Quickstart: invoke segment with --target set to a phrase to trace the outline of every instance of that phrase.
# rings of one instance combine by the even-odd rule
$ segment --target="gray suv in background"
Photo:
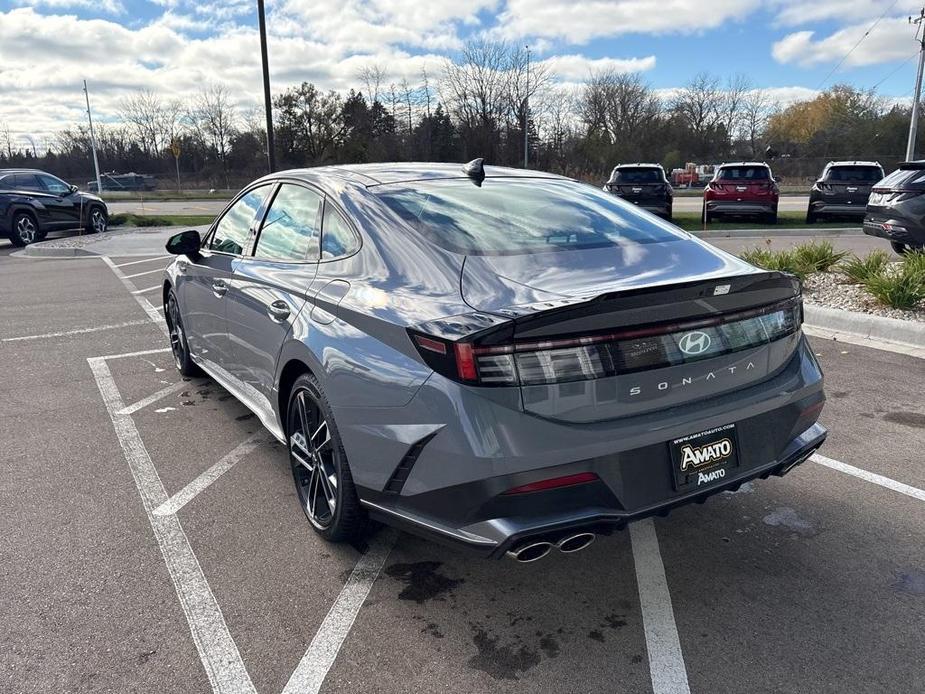
[[[173,236],[166,248],[178,256],[163,277],[163,299],[173,355],[182,374],[207,373],[255,412],[269,431],[287,445],[297,497],[313,529],[332,542],[357,537],[370,517],[492,556],[533,562],[555,548],[570,553],[629,522],[707,497],[752,479],[785,474],[820,447],[827,432],[816,422],[824,402],[822,373],[802,333],[801,284],[795,277],[754,267],[590,185],[535,171],[486,167],[478,159],[463,167],[445,164],[370,164],[285,171],[259,179],[241,191],[202,238],[195,230]]]
[[[915,250],[925,250],[925,161],[902,162],[898,169],[874,185],[868,198],[863,226],[864,234],[880,237],[888,240],[895,252],[902,254],[910,249]]]
[[[834,161],[828,163],[820,176],[811,189],[806,219],[807,224],[811,224],[826,218],[853,218],[860,219],[864,217],[865,209],[872,186],[884,177],[883,169],[878,162],[851,161]]]
[[[605,190],[659,216],[669,220],[672,218],[673,190],[661,165],[636,163],[617,165],[613,170],[610,177],[604,186]]]

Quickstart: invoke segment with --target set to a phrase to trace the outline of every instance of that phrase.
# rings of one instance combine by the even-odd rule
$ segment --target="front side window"
[[[308,188],[293,184],[283,184],[272,201],[261,230],[254,253],[254,257],[286,261],[303,261],[307,259],[317,260],[318,255],[318,228],[317,219],[321,198],[320,194]]]
[[[332,205],[325,204],[321,249],[322,259],[331,259],[352,254],[357,250],[359,244],[355,234],[346,221]]]
[[[39,174],[38,177],[48,192],[54,195],[66,195],[70,193],[70,187],[65,183],[56,177],[44,174]]]
[[[681,238],[670,226],[616,197],[589,185],[565,180],[502,178],[485,178],[480,187],[465,179],[385,185],[372,189],[388,207],[430,240],[447,249],[466,254],[513,254],[573,250],[677,241]]]
[[[234,203],[217,224],[209,245],[210,250],[225,253],[239,255],[246,244],[251,225],[257,213],[271,188],[271,183],[253,189]]]

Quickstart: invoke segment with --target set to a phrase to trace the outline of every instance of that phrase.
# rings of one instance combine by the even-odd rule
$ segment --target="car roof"
[[[619,164],[614,168],[616,169],[632,167],[649,167],[654,168],[663,169],[662,165],[657,163],[651,163],[638,162],[634,163],[629,163]]]
[[[830,161],[825,167],[842,166],[874,166],[882,168],[880,162],[870,161],[861,161],[853,160],[849,161]]]
[[[753,162],[743,161],[741,162],[725,162],[720,165],[720,167],[733,166],[749,166],[762,167],[771,168],[766,162]]]
[[[344,182],[367,187],[384,184],[434,179],[467,178],[460,163],[437,163],[401,162],[399,163],[380,163],[332,165],[279,171],[264,178],[269,179],[284,177],[299,178],[309,181],[317,181],[326,177],[338,177]],[[541,178],[546,179],[572,180],[564,177],[540,171],[494,166],[484,166],[485,177]]]
[[[38,169],[22,168],[9,168],[7,169],[0,169],[0,175],[14,174],[23,173],[45,173],[47,172]]]

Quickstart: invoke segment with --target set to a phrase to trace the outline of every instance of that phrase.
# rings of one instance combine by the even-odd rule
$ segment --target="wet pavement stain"
[[[627,621],[624,619],[624,615],[614,613],[606,617],[603,626],[606,626],[612,629],[619,629],[627,625]]]
[[[925,572],[915,570],[907,572],[895,572],[896,580],[893,584],[893,587],[896,591],[918,596],[925,596]]]
[[[815,535],[816,531],[811,523],[800,517],[794,509],[787,507],[782,507],[772,511],[763,518],[763,521],[766,525],[784,528],[802,536],[807,537]]]
[[[236,421],[245,421],[253,418],[256,416],[252,413],[246,413],[235,418]]]
[[[835,398],[842,398],[847,397],[852,393],[849,391],[833,391],[826,394],[829,396]]]
[[[548,634],[540,639],[539,644],[541,649],[548,658],[556,658],[559,654],[560,648],[557,641]]]
[[[588,633],[588,637],[593,640],[600,642],[604,642],[605,638],[603,634],[600,630],[594,629],[596,630],[592,630]]]
[[[916,413],[914,412],[895,411],[889,412],[883,415],[883,419],[888,422],[895,423],[914,428],[920,428],[925,429],[925,414]]]
[[[413,601],[420,604],[433,599],[443,599],[445,595],[450,594],[455,587],[464,581],[461,579],[453,579],[436,572],[442,562],[430,561],[424,561],[413,563],[397,563],[386,568],[385,573],[392,578],[405,582],[406,586],[399,594],[399,599]]]
[[[490,636],[485,630],[476,626],[473,642],[478,650],[477,654],[469,659],[468,663],[471,668],[484,672],[496,680],[519,680],[518,673],[524,673],[539,664],[541,658],[539,654],[523,645],[518,646],[510,645],[498,645],[498,638]]]
[[[439,628],[437,624],[430,621],[426,626],[421,629],[421,633],[426,633],[436,638],[444,638],[444,634],[440,632]]]

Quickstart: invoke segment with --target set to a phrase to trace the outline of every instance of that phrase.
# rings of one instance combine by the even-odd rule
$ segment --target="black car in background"
[[[866,206],[866,213],[863,224],[864,233],[889,240],[893,249],[901,254],[910,249],[919,250],[925,249],[925,160],[902,162],[898,169],[874,185]]]
[[[663,167],[658,164],[635,163],[617,165],[613,170],[609,179],[602,189],[646,210],[670,220],[672,216],[673,190],[665,174]]]
[[[105,231],[108,225],[108,211],[104,202],[97,196],[81,192],[77,188],[48,173],[32,169],[0,169],[0,234],[7,235],[15,246],[24,246],[43,240],[48,231],[82,228],[89,233],[97,233]]]
[[[877,162],[851,161],[834,161],[828,163],[819,178],[812,187],[807,211],[806,222],[812,224],[826,217],[845,217],[864,218],[865,209],[872,186],[884,177],[883,167]]]

